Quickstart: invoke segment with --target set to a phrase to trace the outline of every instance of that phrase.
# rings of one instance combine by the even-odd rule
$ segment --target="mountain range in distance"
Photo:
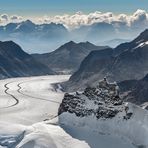
[[[68,31],[63,25],[59,24],[52,23],[48,24],[36,24],[29,20],[24,21],[19,23],[10,23],[6,25],[2,26],[0,26],[0,39],[4,41],[5,40],[12,40],[20,45],[21,45],[22,48],[29,53],[38,52],[44,52],[51,51],[56,47],[59,45],[59,46],[63,43],[68,39]]]
[[[121,26],[122,25],[124,25],[118,22],[117,21],[115,25],[103,22],[91,24],[92,25],[84,25],[79,27],[72,30],[70,30],[62,24],[51,23],[47,24],[36,24],[29,20],[28,20],[17,23],[10,23],[6,25],[2,26],[0,26],[0,40],[4,41],[8,40],[12,40],[21,46],[26,52],[31,53],[45,53],[53,51],[58,48],[58,47],[71,40],[75,41],[76,42],[84,42],[88,41],[94,44],[98,45],[115,47],[115,46],[126,41],[132,40],[141,30],[137,31],[131,30],[129,28],[125,27],[119,27],[117,32],[117,30],[116,25]],[[123,32],[125,37],[123,40]]]
[[[0,42],[0,77],[1,79],[13,77],[36,76],[40,75],[61,74],[72,74],[72,75],[69,81],[63,84],[63,86],[67,91],[71,91],[84,89],[89,86],[95,86],[101,78],[107,77],[111,82],[116,81],[119,85],[124,96],[127,91],[126,99],[137,104],[143,105],[147,100],[147,91],[148,85],[147,80],[148,68],[148,30],[146,30],[133,40],[133,41],[121,44],[115,48],[111,48],[107,46],[97,46],[89,42],[82,42],[78,43],[71,41],[61,46],[56,50],[50,53],[42,54],[29,54],[23,51],[21,47],[12,41]],[[141,87],[146,89],[140,89]],[[138,90],[140,90],[138,94]]]
[[[117,47],[116,46],[126,42],[130,42],[130,39],[111,39],[113,40],[109,40],[102,42],[97,43],[100,45],[108,45],[113,48]]]
[[[99,80],[107,77],[111,82],[116,81],[120,88],[123,96],[126,100],[134,103],[140,105],[145,106],[145,102],[147,102],[147,97],[148,83],[147,79],[148,69],[147,70],[148,64],[147,60],[148,58],[148,30],[146,30],[133,40],[133,41],[121,44],[115,48],[111,48],[107,46],[97,46],[89,42],[82,42],[78,43],[71,41],[61,46],[54,51],[50,53],[40,54],[29,54],[23,51],[21,47],[14,42],[10,41],[0,42],[0,79],[16,77],[35,76],[45,75],[62,74],[72,74],[71,78],[66,83],[62,84],[64,89],[68,91],[80,90],[84,89],[89,86],[96,86]]]

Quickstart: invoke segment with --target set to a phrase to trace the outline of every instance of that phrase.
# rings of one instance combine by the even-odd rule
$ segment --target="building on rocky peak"
[[[109,83],[105,77],[104,79],[99,82],[98,86],[94,87],[87,87],[83,92],[75,93],[66,93],[62,102],[59,109],[59,115],[63,113],[64,112],[75,113],[77,117],[78,116],[82,117],[86,116],[95,115],[97,119],[98,118],[111,118],[113,117],[121,111],[122,109],[123,102],[119,95],[119,89],[117,84],[115,83]]]
[[[99,82],[98,88],[100,89],[104,89],[104,90],[108,91],[109,94],[112,99],[120,98],[119,97],[119,88],[116,82],[112,83],[109,83],[106,77],[104,77],[104,79],[100,81]]]

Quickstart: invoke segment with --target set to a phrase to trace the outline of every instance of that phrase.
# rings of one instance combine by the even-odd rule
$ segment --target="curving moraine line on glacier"
[[[60,104],[60,102],[55,101],[51,100],[38,97],[33,96],[29,94],[24,94],[26,93],[22,92],[22,88],[21,85],[28,82],[31,82],[31,80],[29,81],[21,82],[17,84],[18,90],[16,91],[22,95],[35,99],[46,101],[58,104]],[[32,81],[33,81],[33,80],[32,79]]]
[[[5,88],[5,92],[4,90],[5,94],[6,94],[15,100],[15,101],[16,102],[11,105],[5,107],[1,107],[0,109],[3,109],[12,107],[16,106],[19,102],[19,99],[18,99],[12,94],[8,92],[10,88],[9,89],[8,85],[15,82],[8,82],[10,83],[6,83],[4,86]]]

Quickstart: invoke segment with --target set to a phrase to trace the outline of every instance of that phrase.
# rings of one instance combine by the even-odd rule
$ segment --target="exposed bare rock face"
[[[60,106],[59,111],[59,115],[63,113],[64,112],[74,113],[78,117],[93,116],[91,115],[96,116],[97,119],[102,118],[111,118],[115,117],[118,113],[124,110],[126,110],[126,107],[123,107],[123,102],[119,95],[119,88],[116,83],[108,83],[108,82],[105,77],[104,80],[100,81],[97,87],[88,87],[82,92],[70,93],[66,93],[63,100],[62,104]],[[126,113],[125,117],[127,115]]]
[[[34,54],[33,56],[36,60],[49,67],[58,73],[66,74],[68,73],[72,73],[76,71],[79,67],[81,63],[84,59],[91,51],[100,50],[107,48],[106,46],[97,46],[89,42],[86,42],[76,43],[72,41],[69,42],[63,45],[54,51],[50,53],[38,54]]]
[[[0,41],[0,79],[15,77],[35,76],[37,76],[55,74],[55,72],[48,67],[41,63],[37,61],[29,54],[23,51],[21,47],[19,45],[12,41],[3,41],[5,42]]]
[[[127,80],[137,80],[141,79],[146,75],[148,74],[148,29],[147,29],[138,36],[137,38],[130,42],[122,44],[113,49],[109,48],[104,50],[92,51],[82,62],[78,70],[70,77],[69,81],[64,84],[65,89],[68,91],[73,91],[77,90],[77,88],[81,90],[89,85],[91,86],[96,85],[96,82],[101,79],[105,76],[111,81],[121,82]]]
[[[141,148],[139,147],[148,148],[148,142],[146,137],[148,137],[148,111],[138,106],[128,102],[124,102],[119,92],[119,86],[115,83],[109,83],[105,78],[99,82],[99,84],[95,87],[87,87],[84,91],[71,93],[66,93],[62,102],[60,106],[58,114],[59,114],[59,122],[61,126],[65,129],[73,136],[80,136],[74,133],[79,132],[81,136],[87,128],[88,134],[93,132],[107,136],[107,135],[121,137],[119,138],[125,139],[131,143],[136,147]],[[87,138],[87,135],[83,140],[87,141],[94,146]],[[72,128],[75,131],[71,131]]]

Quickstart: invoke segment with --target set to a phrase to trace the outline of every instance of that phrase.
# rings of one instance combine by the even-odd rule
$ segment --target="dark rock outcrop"
[[[108,83],[106,79],[100,81],[98,86],[96,87],[87,87],[84,91],[80,92],[72,93],[70,94],[66,93],[62,102],[59,109],[59,115],[65,112],[69,112],[69,113],[73,114],[73,113],[78,117],[95,116],[97,119],[102,118],[112,118],[116,116],[120,111],[123,111],[123,102],[119,95],[119,89],[116,83]],[[130,116],[126,114],[128,113],[128,111],[125,115],[127,119]]]
[[[148,30],[145,30],[144,32],[139,35],[136,39],[131,42],[122,44],[117,47],[114,49],[107,49],[96,51],[92,51],[82,62],[79,69],[72,75],[70,79],[64,86],[68,91],[84,88],[89,85],[94,85],[99,82],[97,81],[105,76],[111,81],[122,82],[120,81],[131,80],[137,80],[143,78],[148,72]]]
[[[55,71],[59,73],[72,73],[76,71],[79,68],[80,64],[85,57],[92,51],[96,50],[100,50],[106,48],[105,46],[97,46],[92,44],[88,42],[74,43],[76,42],[71,41],[67,43],[60,47],[56,50],[50,53],[40,54],[34,54],[33,57],[40,62],[51,68]]]
[[[137,82],[133,85],[134,86],[126,91],[130,91],[127,93],[128,94],[124,96],[125,100],[136,104],[141,105],[144,103],[148,102],[148,75],[146,75],[143,79],[136,81]],[[128,85],[129,83],[130,82],[125,82],[124,86],[125,85]]]
[[[0,42],[0,78],[18,77],[23,76],[35,76],[51,74],[56,74],[51,69],[37,61],[30,55],[23,51],[20,46],[15,43],[11,41],[7,41],[5,42]]]

